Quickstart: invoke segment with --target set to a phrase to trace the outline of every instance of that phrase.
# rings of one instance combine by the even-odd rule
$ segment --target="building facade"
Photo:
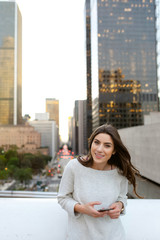
[[[12,1],[0,1],[0,124],[5,125],[10,125],[8,124],[14,125],[21,124],[22,120],[22,21],[21,14],[18,7],[16,3]]]
[[[156,4],[156,21],[157,37],[157,65],[158,69],[157,74],[158,72],[157,76],[158,74],[158,87],[159,103],[159,112],[160,110],[160,2],[159,0],[155,0]]]
[[[59,129],[59,100],[57,100],[54,98],[47,98],[46,101],[46,112],[50,113],[49,114],[49,118],[50,120],[54,120],[56,123]]]
[[[115,127],[120,128],[128,127],[132,126],[143,125],[144,119],[144,114],[158,110],[158,95],[157,72],[156,43],[156,36],[155,1],[142,0],[138,1],[134,0],[117,1],[107,0],[90,0],[91,34],[91,52],[92,100],[92,119],[93,129],[107,122],[112,123]]]
[[[149,114],[144,116],[144,126],[137,126],[129,128],[121,129],[119,131],[120,137],[121,135],[122,140],[129,151],[130,152],[132,164],[139,170],[141,175],[144,179],[137,178],[137,188],[138,192],[141,193],[144,198],[160,198],[160,173],[159,175],[160,169],[160,150],[159,146],[160,140],[160,112],[152,112]],[[129,192],[133,197],[137,197],[133,195],[132,188],[133,187],[129,186]]]
[[[35,120],[43,120],[48,121],[49,119],[49,113],[47,112],[43,113],[35,113]]]
[[[48,147],[49,149],[49,155],[54,159],[59,148],[59,132],[55,121],[37,120],[35,121],[29,121],[29,124],[34,127],[35,130],[41,134],[41,147]]]
[[[86,104],[86,100],[76,100],[75,103],[73,117],[73,124],[72,122],[73,130],[72,132],[73,134],[72,140],[73,138],[73,144],[72,148],[76,156],[77,155],[82,154],[86,154],[87,152],[88,145],[87,136],[86,125],[87,127],[87,121]]]
[[[41,137],[39,133],[32,127],[28,125],[18,125],[14,126],[0,126],[0,147],[4,148],[4,150],[8,150],[11,146],[15,146],[18,147],[18,151],[29,152],[33,152],[37,151],[38,148],[40,148],[41,141]]]
[[[68,144],[69,148],[73,148],[73,117],[68,117]]]

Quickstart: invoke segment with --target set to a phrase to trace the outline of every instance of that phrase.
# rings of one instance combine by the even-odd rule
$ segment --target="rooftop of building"
[[[64,240],[67,227],[67,214],[59,205],[57,201],[57,193],[33,192],[20,192],[4,191],[0,191],[0,235],[0,239],[5,240],[18,240],[16,239],[24,240]],[[160,214],[160,199],[129,199],[128,202],[126,215],[122,216],[121,219],[127,234],[127,240],[159,240],[160,238],[159,218]]]

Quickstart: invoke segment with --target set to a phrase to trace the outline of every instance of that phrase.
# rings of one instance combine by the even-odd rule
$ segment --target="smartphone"
[[[101,212],[113,210],[113,208],[106,208],[97,210],[99,212]]]

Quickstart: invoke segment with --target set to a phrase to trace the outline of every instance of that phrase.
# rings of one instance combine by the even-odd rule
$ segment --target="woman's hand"
[[[90,202],[86,204],[82,205],[80,204],[76,204],[74,208],[74,211],[77,212],[81,213],[86,214],[95,218],[101,217],[105,217],[103,216],[107,215],[107,211],[103,212],[98,212],[95,208],[94,210],[94,205],[101,205],[101,202],[96,201],[94,202]]]
[[[109,215],[111,219],[117,219],[120,215],[121,211],[123,207],[123,203],[119,201],[120,202],[116,202],[111,205],[111,206],[109,207],[114,209],[107,212],[109,213],[106,215]]]

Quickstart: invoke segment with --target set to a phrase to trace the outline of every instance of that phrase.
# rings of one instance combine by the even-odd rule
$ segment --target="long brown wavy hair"
[[[91,154],[91,146],[94,139],[98,134],[103,133],[110,135],[114,143],[114,148],[115,152],[108,161],[109,166],[110,165],[113,165],[117,167],[123,176],[125,176],[128,180],[133,186],[133,190],[137,197],[142,198],[141,196],[137,194],[136,189],[136,180],[135,175],[139,175],[140,177],[140,172],[132,165],[131,161],[131,157],[127,149],[124,145],[116,128],[109,124],[104,124],[96,129],[91,135],[89,141],[89,151],[87,156],[85,157],[80,156],[78,157],[78,161],[83,165],[87,167],[92,167],[93,163],[93,158]]]

